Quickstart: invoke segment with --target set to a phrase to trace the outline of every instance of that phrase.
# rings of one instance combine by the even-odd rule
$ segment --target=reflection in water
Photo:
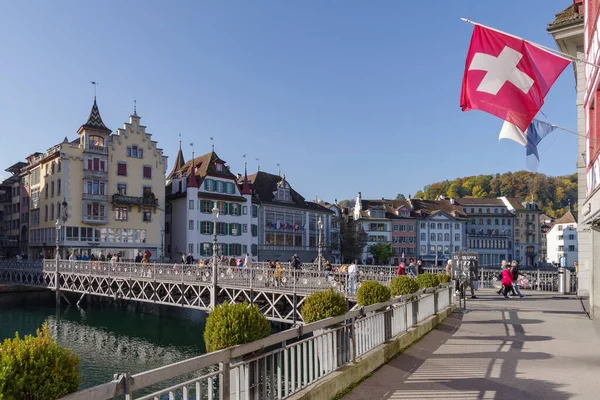
[[[203,333],[205,316],[202,312],[171,307],[150,307],[151,314],[146,313],[142,314],[133,306],[126,309],[98,304],[79,309],[73,307],[58,309],[52,306],[53,298],[49,301],[40,301],[35,304],[0,304],[0,340],[13,336],[16,330],[22,336],[26,334],[33,334],[42,323],[46,322],[54,336],[62,346],[71,348],[80,358],[80,368],[83,380],[81,388],[97,385],[112,379],[114,373],[121,372],[135,373],[192,357],[204,353]]]

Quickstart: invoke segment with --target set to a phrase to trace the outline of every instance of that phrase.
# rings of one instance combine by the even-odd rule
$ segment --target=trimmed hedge
[[[79,370],[79,357],[71,352],[71,349],[63,349],[50,335],[47,325],[43,324],[41,328],[36,330],[36,336],[27,335],[20,339],[18,331],[13,339],[6,339],[0,345],[0,399],[53,400],[76,391],[81,381]]]
[[[347,303],[346,299],[342,293],[330,289],[326,291],[318,291],[311,294],[305,299],[300,312],[305,323],[309,323],[336,316],[342,315],[347,312]]]
[[[362,306],[366,306],[382,302],[388,301],[390,298],[390,292],[389,288],[376,281],[370,280],[362,282],[360,287],[357,292],[358,305]]]
[[[445,283],[447,283],[451,281],[451,276],[446,274],[438,274],[437,276],[440,284]]]
[[[390,283],[390,291],[392,296],[400,296],[414,293],[419,290],[419,284],[412,278],[408,276],[396,276]]]
[[[419,285],[420,289],[424,289],[432,287],[436,287],[439,286],[440,282],[439,281],[438,276],[431,273],[425,273],[418,275],[415,279],[416,281]]]
[[[215,307],[207,319],[204,335],[205,344],[208,352],[211,352],[261,339],[270,335],[271,329],[269,322],[256,305],[251,306],[246,302],[242,303],[224,303]]]

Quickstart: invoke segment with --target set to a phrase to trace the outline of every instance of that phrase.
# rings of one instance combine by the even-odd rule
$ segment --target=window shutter
[[[223,255],[227,256],[229,255],[230,245],[228,244],[223,244]]]
[[[210,204],[210,210],[212,213],[212,210],[214,206],[214,203],[211,199]]]
[[[202,243],[200,243],[200,249],[199,253],[201,256],[204,255],[204,247]]]

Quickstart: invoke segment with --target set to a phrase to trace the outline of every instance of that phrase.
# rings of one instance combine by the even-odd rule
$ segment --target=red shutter
[[[124,163],[119,163],[118,166],[118,175],[121,175],[126,176],[127,174],[127,165]]]
[[[148,166],[144,166],[143,169],[143,177],[146,178],[151,178],[152,176],[151,167]]]
[[[88,159],[88,170],[92,170],[92,168],[93,170],[92,159]]]
[[[94,168],[92,168],[96,171],[99,171],[100,170],[99,163],[100,160],[98,158],[94,158]]]

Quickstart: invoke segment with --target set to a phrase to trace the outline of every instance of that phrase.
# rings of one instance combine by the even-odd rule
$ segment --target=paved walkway
[[[346,396],[344,400],[369,400],[384,399],[397,400],[420,399],[505,399],[509,400],[556,399],[600,399],[600,322],[590,321],[584,311],[580,301],[572,296],[562,296],[550,293],[540,294],[534,292],[522,299],[504,299],[488,289],[478,291],[479,300],[470,300],[466,306],[473,311],[464,314],[455,312],[419,342],[378,370]]]

